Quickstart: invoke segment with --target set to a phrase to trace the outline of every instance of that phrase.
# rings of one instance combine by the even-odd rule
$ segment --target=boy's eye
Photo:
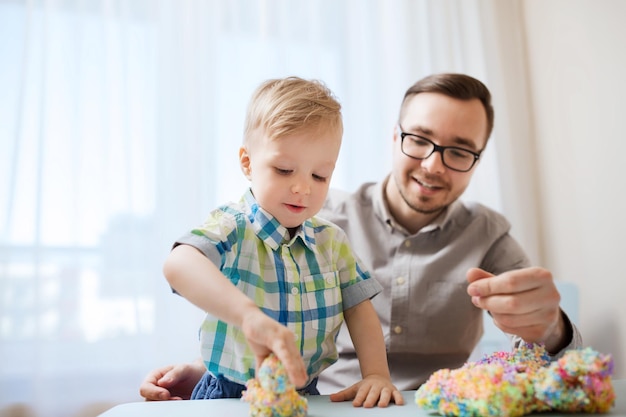
[[[322,182],[326,182],[327,178],[325,177],[320,176],[315,174],[313,174],[313,178],[317,181]]]
[[[288,175],[293,171],[288,169],[283,169],[276,167],[275,170],[278,174],[283,175]]]

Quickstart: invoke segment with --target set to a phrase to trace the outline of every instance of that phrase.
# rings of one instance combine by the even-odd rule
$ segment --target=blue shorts
[[[217,377],[214,376],[207,371],[195,387],[192,394],[191,399],[195,400],[229,398],[242,398],[242,393],[246,388],[245,386],[228,380],[221,376]],[[297,391],[302,395],[319,395],[319,392],[316,387],[317,381],[316,377],[311,383],[304,388]]]

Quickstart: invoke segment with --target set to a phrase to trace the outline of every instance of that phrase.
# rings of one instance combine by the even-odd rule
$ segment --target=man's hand
[[[186,400],[190,399],[193,389],[200,379],[206,370],[204,364],[200,360],[189,364],[171,365],[156,369],[150,372],[145,378],[140,386],[140,395],[148,401],[175,400]]]
[[[470,283],[467,291],[472,298],[473,305],[490,312],[496,326],[506,333],[517,335],[527,342],[544,343],[548,352],[556,353],[569,344],[567,329],[559,305],[561,299],[550,272],[544,268],[534,267],[509,271],[496,276],[478,268],[470,269],[467,274],[467,279]]]

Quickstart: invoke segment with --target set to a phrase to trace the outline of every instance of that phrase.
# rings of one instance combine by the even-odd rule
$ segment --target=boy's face
[[[299,131],[277,139],[270,139],[261,132],[256,132],[257,137],[251,139],[240,150],[240,162],[243,173],[251,182],[251,189],[260,206],[274,216],[284,226],[288,228],[298,227],[307,219],[318,213],[326,198],[331,178],[339,152],[341,141],[341,135],[338,131],[322,130],[313,128]]]

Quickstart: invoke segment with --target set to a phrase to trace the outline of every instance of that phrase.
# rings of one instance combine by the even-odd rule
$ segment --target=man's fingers
[[[172,383],[181,379],[180,374],[180,370],[173,366],[166,370],[161,376],[158,380],[158,385],[162,387],[168,388]]]
[[[496,276],[490,276],[484,271],[475,268],[468,271],[467,276],[468,283],[467,292],[471,297],[472,303],[479,308],[489,311],[497,327],[507,333],[516,335],[527,341],[544,341],[553,333],[555,328],[562,329],[563,320],[559,306],[561,298],[550,271],[539,267],[531,267],[515,270],[511,270]],[[560,345],[560,340],[551,345],[556,348]]]
[[[469,283],[467,290],[468,294],[472,296],[478,296],[476,297],[485,296],[491,294],[491,285],[493,280],[491,278],[495,277],[494,275],[483,270],[478,268],[473,268],[468,271],[466,277]]]
[[[530,291],[542,288],[556,292],[556,288],[553,283],[552,276],[548,271],[541,268],[528,268],[526,269],[508,271],[496,276],[485,276],[486,272],[474,269],[468,271],[467,278],[470,283],[467,290],[469,295],[474,296],[485,297],[495,295],[505,295],[509,294],[513,295]]]
[[[472,268],[467,272],[466,277],[466,278],[470,284],[476,281],[484,278],[493,277],[494,275],[490,273],[479,268]]]

